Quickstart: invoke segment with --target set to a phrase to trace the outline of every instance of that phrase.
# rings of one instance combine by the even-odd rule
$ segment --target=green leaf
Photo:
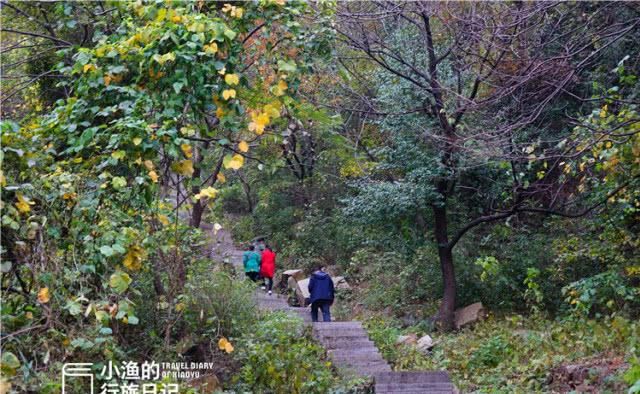
[[[136,325],[140,322],[139,321],[138,317],[129,315],[127,319],[127,323],[132,325]]]
[[[0,370],[5,374],[10,376],[14,375],[16,370],[20,367],[20,363],[18,358],[11,352],[3,351],[0,364]]]
[[[278,71],[281,72],[294,72],[298,69],[297,68],[295,61],[291,60],[290,61],[278,60]]]
[[[109,282],[110,287],[114,289],[118,293],[122,293],[127,290],[128,287],[132,280],[128,274],[121,271],[118,271],[111,275]]]
[[[100,247],[100,252],[107,257],[109,257],[113,255],[114,253],[113,249],[109,246],[107,245],[103,245],[105,246]]]

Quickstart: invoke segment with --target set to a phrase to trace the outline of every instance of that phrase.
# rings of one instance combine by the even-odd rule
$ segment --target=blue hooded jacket
[[[333,282],[331,278],[327,273],[321,271],[317,271],[312,274],[309,282],[308,289],[310,293],[310,302],[313,303],[316,301],[334,301],[334,286]]]

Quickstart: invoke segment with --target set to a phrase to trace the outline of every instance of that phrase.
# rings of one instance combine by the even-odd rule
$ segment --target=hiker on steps
[[[260,254],[255,251],[255,247],[253,245],[249,245],[247,249],[243,254],[243,263],[245,275],[254,282],[257,282],[259,274],[260,268]]]
[[[329,275],[325,271],[324,265],[320,265],[317,270],[311,275],[308,288],[310,294],[311,312],[311,317],[313,322],[318,322],[318,309],[322,309],[323,321],[326,322],[331,322],[330,311],[330,307],[333,303],[334,299],[334,286],[333,281]]]
[[[274,253],[269,245],[265,245],[265,247],[262,253],[260,271],[260,277],[264,278],[266,289],[269,295],[272,295],[273,279],[275,271],[275,262],[276,254]]]

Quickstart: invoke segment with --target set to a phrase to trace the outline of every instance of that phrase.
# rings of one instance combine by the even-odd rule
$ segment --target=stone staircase
[[[371,377],[374,381],[375,393],[431,394],[457,393],[446,371],[412,372],[394,372],[379,352],[373,341],[370,340],[366,331],[358,321],[319,323],[311,323],[309,308],[293,307],[289,306],[285,298],[275,294],[270,296],[259,290],[256,294],[256,301],[259,308],[272,311],[285,311],[299,316],[308,324],[312,325],[313,336],[326,350],[328,356],[333,364],[344,376],[359,377]]]
[[[313,337],[325,348],[328,356],[333,364],[343,376],[362,377],[369,377],[373,379],[375,393],[391,394],[395,393],[406,394],[448,394],[457,392],[446,371],[392,371],[390,366],[384,359],[373,342],[369,338],[367,333],[359,321],[318,323],[311,323],[310,308],[295,307],[289,306],[285,297],[276,294],[270,295],[258,290],[255,297],[257,305],[260,309],[272,311],[284,311],[301,317],[305,323],[312,326]],[[230,235],[224,231],[220,231],[212,240],[212,247],[209,252],[211,258],[233,264],[242,273],[242,251],[237,250],[233,245]]]

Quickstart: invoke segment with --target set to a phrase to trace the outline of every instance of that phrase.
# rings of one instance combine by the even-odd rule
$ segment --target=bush
[[[183,297],[184,306],[178,306],[178,309],[184,308],[184,316],[190,331],[194,334],[214,339],[220,336],[231,337],[239,336],[248,330],[255,318],[256,310],[253,296],[254,286],[246,281],[235,280],[231,274],[223,271],[212,271],[205,263],[195,267],[189,274],[185,288],[185,293]]]
[[[333,377],[329,362],[323,361],[324,355],[323,349],[312,341],[305,331],[302,320],[281,312],[268,314],[251,329],[244,334],[237,345],[236,359],[243,365],[238,377],[238,391],[286,393],[326,393],[337,382]]]

